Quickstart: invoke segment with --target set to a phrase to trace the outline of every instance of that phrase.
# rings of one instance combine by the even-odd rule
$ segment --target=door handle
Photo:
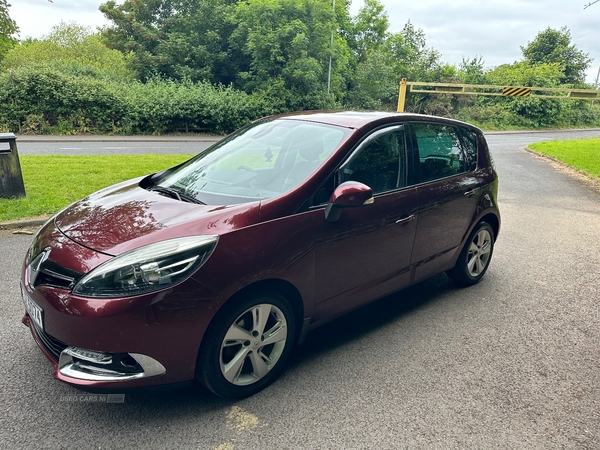
[[[414,220],[417,217],[415,216],[417,215],[413,214],[409,216],[398,220],[397,219],[396,224],[404,224],[409,222],[410,221]]]
[[[478,190],[478,188],[474,188],[476,189],[473,189],[464,193],[464,196],[469,197],[471,197],[477,194]]]

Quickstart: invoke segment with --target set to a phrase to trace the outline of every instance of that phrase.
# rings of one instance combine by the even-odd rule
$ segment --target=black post
[[[0,133],[0,198],[17,198],[26,196],[18,154],[15,135],[12,133]]]

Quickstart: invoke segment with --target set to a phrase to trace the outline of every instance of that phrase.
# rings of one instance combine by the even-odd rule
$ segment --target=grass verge
[[[41,216],[54,213],[66,205],[102,188],[128,179],[159,171],[189,159],[194,155],[171,154],[150,154],[144,155],[68,156],[20,156],[21,166],[27,197],[19,199],[0,199],[0,222]]]
[[[542,142],[531,144],[528,147],[535,151],[558,160],[599,180],[600,180],[600,138],[587,139],[562,141],[556,141]]]

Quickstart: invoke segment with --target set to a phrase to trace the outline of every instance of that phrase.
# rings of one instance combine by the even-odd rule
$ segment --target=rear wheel
[[[196,373],[199,380],[210,390],[220,396],[230,398],[242,398],[252,395],[265,387],[280,374],[293,346],[296,334],[295,318],[291,307],[284,297],[276,293],[263,293],[225,307],[217,316],[207,331],[200,351]]]
[[[493,253],[494,243],[494,231],[490,224],[486,222],[479,222],[469,236],[457,261],[455,267],[447,272],[448,276],[460,284],[468,286],[478,283],[487,270]]]

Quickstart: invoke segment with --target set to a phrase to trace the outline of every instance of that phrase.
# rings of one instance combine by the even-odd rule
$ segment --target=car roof
[[[441,117],[410,113],[401,113],[370,111],[301,111],[303,112],[290,113],[267,117],[258,120],[271,120],[275,119],[294,120],[299,120],[322,123],[356,129],[361,128],[371,123],[378,121],[387,122],[385,119],[430,121],[447,123],[447,124],[467,126],[475,129],[477,128],[469,124],[451,119]]]

